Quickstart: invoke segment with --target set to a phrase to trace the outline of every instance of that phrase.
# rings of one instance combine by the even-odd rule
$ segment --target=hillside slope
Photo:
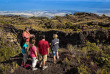
[[[19,16],[0,16],[0,62],[0,73],[13,74],[28,74],[32,73],[33,74],[37,73],[50,74],[69,74],[67,73],[74,74],[81,74],[79,73],[86,74],[106,74],[104,73],[109,74],[110,72],[110,45],[109,47],[110,41],[110,17],[104,15],[100,16],[92,13],[87,13],[83,12],[85,13],[75,13],[73,16],[72,14],[61,17],[62,16],[57,16],[50,19],[49,19],[46,17],[32,17],[28,18]],[[57,64],[53,64],[52,61],[52,56],[51,52],[49,57],[48,55],[48,59],[47,64],[49,66],[47,70],[43,71],[40,68],[36,71],[32,71],[31,68],[31,58],[28,59],[28,63],[30,64],[30,68],[28,69],[26,69],[20,66],[21,64],[22,57],[21,52],[20,42],[22,33],[25,27],[29,27],[30,29],[30,33],[34,34],[36,37],[36,47],[39,40],[40,40],[40,36],[41,34],[45,34],[46,36],[46,40],[50,42],[48,43],[51,43],[52,37],[53,34],[56,33],[59,35],[60,42],[60,46],[61,48],[59,50],[60,55],[60,59],[57,62]]]

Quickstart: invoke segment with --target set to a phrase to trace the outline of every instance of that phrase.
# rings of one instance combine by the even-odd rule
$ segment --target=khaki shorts
[[[47,61],[47,55],[39,55],[39,61]]]
[[[30,43],[28,42],[25,43],[29,46],[27,46],[27,51],[29,51],[30,45]]]

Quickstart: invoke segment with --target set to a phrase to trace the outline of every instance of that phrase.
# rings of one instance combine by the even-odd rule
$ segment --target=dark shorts
[[[57,54],[55,53],[59,51],[53,51],[52,54],[53,52],[53,56],[55,56]]]

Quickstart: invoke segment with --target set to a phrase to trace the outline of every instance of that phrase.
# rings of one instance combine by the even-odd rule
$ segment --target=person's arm
[[[59,44],[60,42],[60,40],[58,39]]]
[[[30,36],[26,36],[27,39],[31,37]]]
[[[51,51],[52,49],[54,44],[52,39],[51,46]]]
[[[37,59],[37,49],[35,45],[33,48],[34,53],[35,53]]]
[[[40,57],[39,48],[39,42],[38,45],[38,54]]]
[[[53,45],[53,40],[51,43],[51,48]]]
[[[36,59],[37,57],[37,51],[35,51]]]
[[[49,43],[47,41],[47,52],[49,56]]]
[[[30,36],[26,36],[26,32],[23,32],[22,37],[29,38],[30,38]]]
[[[47,52],[49,56],[49,48],[47,48]]]
[[[31,34],[30,33],[30,37],[35,37],[35,35]]]

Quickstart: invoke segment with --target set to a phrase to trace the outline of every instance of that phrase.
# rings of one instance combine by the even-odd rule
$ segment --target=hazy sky
[[[106,2],[104,1],[109,2],[110,0],[41,0],[44,1],[91,1],[102,2]],[[36,1],[37,1],[38,0],[36,0]]]
[[[32,10],[79,10],[83,11],[94,10],[106,9],[110,9],[110,0],[0,0],[0,11],[17,11]]]
[[[110,0],[29,0],[32,1],[110,1]],[[28,0],[0,0],[1,1],[30,1]]]

